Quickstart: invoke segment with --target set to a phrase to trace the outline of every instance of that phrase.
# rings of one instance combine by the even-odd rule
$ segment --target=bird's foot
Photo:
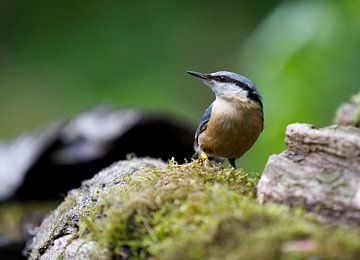
[[[203,161],[205,160],[209,160],[208,156],[205,152],[201,152],[199,155],[199,159]]]
[[[211,166],[211,164],[208,156],[205,152],[201,152],[199,155],[199,159],[201,164],[202,164],[206,167]]]

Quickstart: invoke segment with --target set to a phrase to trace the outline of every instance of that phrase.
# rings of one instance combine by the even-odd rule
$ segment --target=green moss
[[[241,170],[233,170],[216,167],[206,168],[195,162],[184,165],[177,165],[172,161],[167,168],[146,170],[146,174],[141,174],[134,179],[128,179],[129,184],[124,187],[116,187],[103,198],[102,203],[93,209],[95,214],[89,212],[80,219],[81,236],[96,241],[100,247],[107,248],[115,255],[123,253],[125,249],[130,249],[135,259],[151,257],[156,259],[302,259],[314,256],[329,258],[360,258],[360,238],[359,234],[349,230],[331,229],[305,216],[301,209],[291,209],[286,206],[270,204],[262,206],[257,204],[254,191],[258,176],[254,174],[249,175]]]

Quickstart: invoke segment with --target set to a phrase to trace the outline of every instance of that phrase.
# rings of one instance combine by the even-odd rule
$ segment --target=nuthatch
[[[187,71],[187,73],[200,79],[213,91],[216,97],[215,101],[208,107],[201,119],[195,135],[195,150],[199,155],[200,159],[208,159],[208,156],[227,158],[232,166],[236,168],[235,160],[240,157],[251,148],[262,131],[264,121],[262,99],[260,94],[252,81],[243,76],[232,72],[222,71],[206,74],[191,71]]]

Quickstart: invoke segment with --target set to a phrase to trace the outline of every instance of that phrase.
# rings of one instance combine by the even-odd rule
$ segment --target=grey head
[[[260,94],[256,88],[255,84],[249,79],[243,76],[233,72],[224,71],[220,71],[212,73],[207,74],[191,71],[187,71],[187,73],[202,80],[204,83],[210,87],[217,97],[227,98],[236,95],[242,95],[258,103],[263,108],[262,99]]]

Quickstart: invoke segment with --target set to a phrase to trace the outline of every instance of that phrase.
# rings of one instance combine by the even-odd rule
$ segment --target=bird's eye
[[[226,79],[224,76],[220,76],[219,80],[221,81],[225,81]]]

